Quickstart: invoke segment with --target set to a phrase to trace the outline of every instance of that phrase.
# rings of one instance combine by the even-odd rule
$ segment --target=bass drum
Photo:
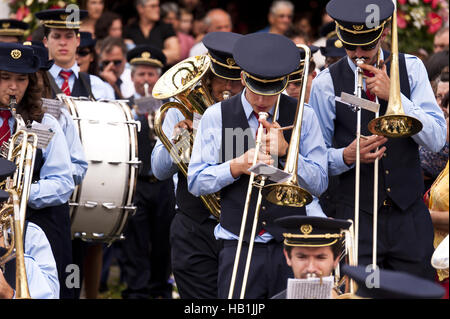
[[[70,202],[72,238],[80,238],[85,241],[109,243],[122,238],[122,232],[130,213],[134,213],[136,208],[132,203],[134,195],[139,162],[137,156],[137,126],[140,122],[134,121],[129,106],[123,101],[93,101],[81,98],[68,97],[64,96],[63,100],[68,107],[78,130],[88,164],[88,169],[82,184],[76,187]]]

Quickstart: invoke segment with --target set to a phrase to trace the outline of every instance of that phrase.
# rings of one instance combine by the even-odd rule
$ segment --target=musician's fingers
[[[273,127],[273,124],[264,119],[259,119],[259,122],[265,127],[263,128],[269,129]]]
[[[363,157],[362,155],[361,161],[364,163],[370,163],[374,162],[377,158],[380,159],[386,150],[386,146],[385,148],[384,146],[377,151],[378,152],[373,152],[365,153]]]

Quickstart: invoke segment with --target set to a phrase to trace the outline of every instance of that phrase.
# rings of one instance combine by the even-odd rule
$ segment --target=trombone
[[[301,79],[302,83],[302,89],[300,90],[296,113],[284,171],[292,175],[285,183],[272,184],[265,186],[266,177],[262,177],[255,183],[255,174],[251,172],[242,219],[238,243],[229,290],[228,299],[232,299],[235,286],[242,246],[247,220],[248,212],[252,195],[253,186],[259,188],[256,205],[255,212],[247,255],[240,295],[240,299],[244,299],[256,232],[257,223],[261,206],[263,195],[268,201],[281,206],[288,206],[301,207],[308,204],[312,201],[312,196],[305,190],[298,186],[297,167],[298,169],[298,159],[302,120],[308,73],[311,54],[309,47],[305,45],[299,45],[297,46],[305,51],[305,56],[304,67]],[[260,123],[258,130],[253,161],[253,165],[256,165],[258,154],[260,150],[263,131],[263,127]],[[273,119],[277,119],[281,94],[280,93],[275,107]],[[269,116],[265,112],[261,112],[258,117],[265,119]]]

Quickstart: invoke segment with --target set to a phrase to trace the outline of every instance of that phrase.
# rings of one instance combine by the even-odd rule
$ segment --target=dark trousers
[[[250,266],[245,295],[245,299],[268,299],[285,289],[287,285],[287,279],[294,277],[291,269],[287,264],[283,252],[283,244],[280,242],[272,241],[266,244],[258,243],[254,244],[252,257]],[[220,253],[219,262],[218,291],[218,297],[222,299],[228,298],[229,291],[233,268],[238,243],[237,239],[223,242],[223,247]],[[248,243],[243,243],[241,253],[234,291],[233,298],[239,298],[240,294],[248,247]]]
[[[121,244],[121,251],[120,256],[124,281],[128,287],[122,293],[122,298],[145,298],[154,297],[171,298],[172,290],[172,285],[168,282],[171,272],[169,234],[170,224],[174,216],[175,200],[173,181],[169,180],[152,183],[140,180],[137,183],[135,199],[137,210],[135,214],[129,217],[127,224],[124,230],[125,239]]]
[[[221,242],[215,239],[214,234],[214,228],[218,223],[212,219],[208,219],[201,223],[186,215],[178,211],[172,222],[170,230],[170,238],[173,272],[179,293],[182,299],[217,299],[217,285],[218,263],[219,254],[221,247]]]
[[[433,245],[434,232],[429,211],[423,202],[420,198],[404,212],[395,206],[382,206],[378,213],[377,250],[377,265],[381,268],[401,271],[415,275],[426,279],[433,280],[436,272],[431,265],[431,258],[434,250]],[[358,264],[363,265],[367,265],[372,264],[372,253],[373,215],[365,212],[361,211],[359,225],[359,257]],[[354,208],[338,202],[337,209],[336,218],[343,219],[354,219]]]
[[[66,286],[66,279],[68,275],[75,275],[72,273],[66,273],[66,267],[72,263],[71,225],[70,220],[69,205],[66,203],[62,205],[49,207],[38,210],[28,208],[27,213],[27,219],[36,224],[43,230],[50,244],[57,268],[60,287],[60,299],[74,299],[74,288]]]

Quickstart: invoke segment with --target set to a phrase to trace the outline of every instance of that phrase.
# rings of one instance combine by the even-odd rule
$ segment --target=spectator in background
[[[88,17],[83,20],[80,29],[80,31],[86,32],[90,32],[92,34],[96,33],[95,32],[95,25],[97,21],[101,16],[103,12],[104,8],[104,1],[102,0],[85,0],[81,1],[81,8],[87,10],[88,12]]]
[[[445,50],[449,50],[449,26],[442,28],[435,34],[434,39],[434,53],[440,52]]]
[[[131,78],[131,73],[130,69],[126,67],[127,62],[126,58],[127,52],[127,46],[122,38],[107,37],[102,42],[99,48],[99,54],[100,76],[113,87],[117,99],[122,99],[129,96],[134,94],[134,87]]]
[[[167,59],[167,64],[171,65],[178,61],[180,56],[180,46],[175,31],[171,25],[160,21],[160,11],[159,0],[137,0],[136,8],[139,16],[139,20],[125,27],[123,37],[128,42],[133,43],[136,45],[144,44],[151,45],[158,48],[163,51]]]
[[[206,33],[206,26],[204,22],[204,20],[206,16],[206,12],[203,7],[198,7],[200,8],[196,8],[196,10],[192,12],[193,15],[192,30],[191,32],[196,42],[201,42],[201,41],[203,37]]]
[[[444,168],[448,160],[449,150],[449,145],[447,140],[445,144],[440,151],[435,153],[428,150],[421,146],[419,149],[421,164],[425,187],[425,191],[429,189],[437,177]],[[444,69],[440,76],[434,81],[435,83],[436,90],[434,91],[438,104],[443,111],[445,118],[448,119],[448,111],[446,106],[442,107],[442,100],[445,95],[449,92],[449,70],[447,65]]]
[[[189,12],[193,12],[199,8],[202,4],[201,0],[180,0],[179,3],[180,3],[180,7],[182,7],[189,11]]]
[[[190,35],[192,35],[193,23],[193,13],[184,8],[179,8],[180,10],[178,31]]]
[[[232,27],[231,18],[229,14],[225,11],[221,9],[217,8],[209,11],[208,12],[204,20],[206,28],[206,33],[215,32],[232,32]],[[190,51],[189,56],[194,56],[201,55],[207,53],[207,49],[202,42],[199,42],[193,46]]]
[[[329,16],[325,10],[322,14],[322,22],[319,28],[319,39],[313,42],[312,44],[318,47],[322,47],[326,45],[326,40],[332,37],[336,37],[336,25],[333,19]],[[316,64],[317,68],[322,69],[325,64],[325,58],[320,51],[319,51],[314,54],[313,58]]]
[[[95,49],[96,40],[92,38],[91,33],[87,32],[80,32],[80,44],[77,49],[76,58],[78,65],[80,68],[80,72],[83,72],[98,76],[99,75],[98,70],[98,58]]]
[[[303,12],[297,16],[293,24],[295,28],[303,32],[307,35],[309,39],[313,39],[314,38],[313,29],[311,23],[313,17],[312,12]]]
[[[102,40],[109,36],[118,38],[122,38],[122,32],[123,30],[121,17],[117,14],[113,12],[108,11],[103,13],[97,21],[95,25],[95,38],[98,40]]]
[[[185,59],[189,56],[189,52],[191,48],[195,45],[195,40],[192,36],[187,33],[180,31],[180,17],[181,13],[177,4],[173,2],[168,2],[161,5],[161,20],[165,23],[172,25],[176,33],[180,46],[180,61]],[[185,12],[192,17],[193,16],[186,11]]]
[[[325,64],[324,68],[327,68],[332,64],[336,62],[346,55],[346,52],[341,41],[336,37],[332,37],[334,38],[327,39],[326,44],[324,47],[320,47],[320,51],[321,53],[325,58]]]
[[[292,40],[296,45],[298,44],[302,44],[309,45],[310,43],[310,39],[306,33],[297,28],[290,28],[285,34],[285,36]]]
[[[449,53],[448,49],[443,51],[432,54],[425,63],[425,65],[428,75],[429,81],[433,84],[434,80],[439,77],[443,69],[447,66],[449,66]]]
[[[268,18],[269,26],[259,32],[266,32],[278,34],[283,35],[287,32],[292,25],[293,18],[294,12],[294,6],[291,1],[279,0],[275,0],[272,4],[269,10]]]

